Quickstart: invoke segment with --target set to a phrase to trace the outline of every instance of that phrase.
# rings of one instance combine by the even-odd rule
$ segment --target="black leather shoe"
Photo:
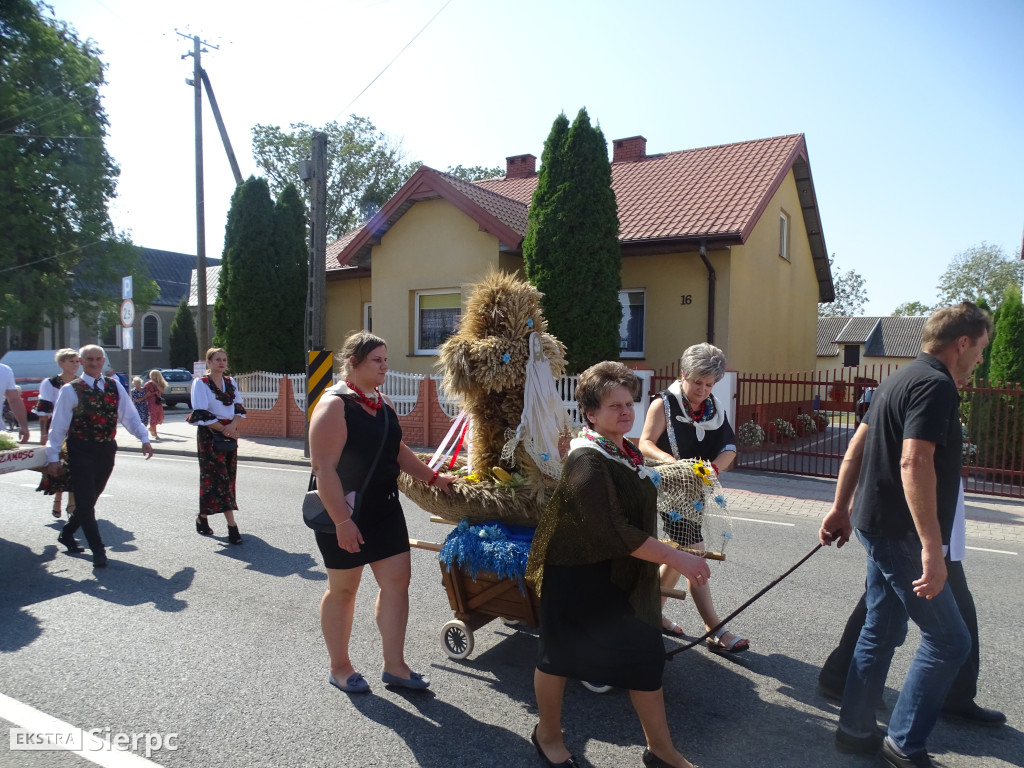
[[[834,741],[836,749],[843,754],[866,755],[875,754],[879,749],[883,740],[883,734],[878,731],[867,737],[854,737],[837,728]]]
[[[107,567],[108,563],[107,556],[102,552],[94,553],[93,558],[93,568],[103,568]]]
[[[673,768],[670,764],[659,757],[648,749],[645,749],[642,759],[645,768]]]
[[[208,536],[213,534],[213,530],[209,525],[206,517],[199,515],[196,519],[196,531],[201,535]]]
[[[536,725],[531,735],[531,740],[535,747],[538,754],[544,763],[549,768],[579,768],[579,764],[572,755],[565,761],[559,763],[555,763],[550,760],[544,752],[536,736]]]
[[[934,768],[934,764],[927,753],[923,751],[909,756],[900,756],[890,745],[888,738],[884,738],[882,742],[880,753],[885,763],[892,768]]]
[[[238,527],[229,525],[228,528],[228,539],[231,544],[241,544],[243,540],[240,534]]]
[[[1003,713],[996,710],[984,708],[972,701],[969,706],[959,709],[943,709],[941,713],[944,717],[959,720],[966,723],[990,727],[997,727],[1006,723],[1006,717]]]
[[[62,531],[58,537],[58,542],[64,546],[69,553],[79,553],[84,552],[84,548],[80,546],[72,534],[66,534]]]

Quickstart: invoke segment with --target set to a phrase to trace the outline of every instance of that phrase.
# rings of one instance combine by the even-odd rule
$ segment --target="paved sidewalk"
[[[741,470],[722,474],[723,485],[730,493],[730,508],[737,514],[762,512],[791,515],[820,520],[829,509],[835,490],[834,479]],[[993,542],[1024,543],[1024,500],[974,494],[967,494],[968,537]],[[304,453],[304,441],[297,439],[242,437],[239,442],[239,459],[302,466],[310,465]],[[157,454],[196,457],[195,428],[185,423],[189,411],[176,408],[168,411],[167,421],[157,430],[162,438],[152,443]],[[116,435],[120,451],[141,451],[140,443],[120,426]],[[34,433],[33,442],[38,442],[38,432]]]

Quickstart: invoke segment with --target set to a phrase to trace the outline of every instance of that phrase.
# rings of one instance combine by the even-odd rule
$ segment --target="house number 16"
[[[692,295],[686,294],[688,295],[681,295],[681,305],[688,305],[692,304]]]

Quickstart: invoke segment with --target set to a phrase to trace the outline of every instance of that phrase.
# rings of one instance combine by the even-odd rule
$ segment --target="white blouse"
[[[234,405],[243,405],[243,398],[237,386],[230,376],[224,376],[225,386],[227,381],[231,381],[235,389],[233,403],[227,406],[217,399],[207,383],[201,377],[193,380],[191,391],[191,402],[193,410],[205,410],[217,417],[210,420],[195,421],[196,424],[206,426],[212,424],[221,419],[232,419],[236,416]],[[246,417],[243,412],[242,417]]]

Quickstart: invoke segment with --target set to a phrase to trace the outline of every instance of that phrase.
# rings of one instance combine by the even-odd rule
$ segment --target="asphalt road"
[[[374,585],[367,571],[360,594],[351,655],[372,684],[372,695],[350,698],[326,684],[327,659],[316,610],[326,580],[310,532],[300,524],[298,508],[309,475],[302,468],[243,463],[238,472],[242,546],[228,546],[223,520],[214,520],[215,538],[195,534],[198,470],[190,459],[122,454],[99,508],[111,567],[94,573],[88,555],[70,557],[55,543],[58,527],[28,471],[0,476],[0,717],[9,728],[18,702],[75,727],[116,734],[177,734],[173,748],[152,752],[149,759],[163,766],[425,766],[539,766],[528,736],[536,720],[532,680],[534,635],[494,621],[475,632],[475,651],[465,662],[450,661],[441,649],[440,627],[452,617],[434,553],[414,549],[408,660],[434,680],[429,694],[405,694],[386,690],[378,680],[379,644],[373,620]],[[665,694],[675,738],[683,753],[704,768],[878,766],[876,759],[841,756],[831,746],[838,708],[815,691],[816,671],[835,642],[863,584],[862,552],[855,544],[841,551],[823,550],[731,624],[752,641],[750,653],[725,659],[698,648],[679,654],[665,669]],[[1010,724],[993,731],[940,722],[930,744],[939,764],[950,768],[1024,766],[1022,671],[1017,644],[1024,607],[1024,576],[1018,547],[972,539],[968,553],[967,568],[982,622],[981,704],[1005,710]],[[794,516],[747,513],[731,504],[735,517],[727,563],[711,563],[715,602],[723,616],[780,574],[816,545],[817,520]],[[623,690],[598,696],[570,682],[563,712],[568,744],[586,766],[640,766],[642,731]],[[73,752],[15,751],[0,745],[0,768],[92,765]],[[411,537],[440,542],[449,530],[406,501]],[[917,641],[914,630],[894,661],[887,698],[891,707]],[[700,627],[688,601],[670,610],[692,636]]]

